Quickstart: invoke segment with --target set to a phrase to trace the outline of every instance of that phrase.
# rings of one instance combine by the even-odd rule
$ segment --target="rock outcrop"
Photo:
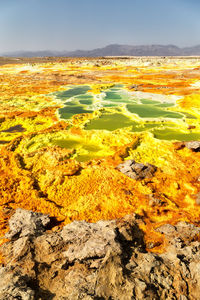
[[[146,165],[141,163],[138,163],[133,160],[126,160],[126,161],[118,165],[117,168],[120,171],[131,178],[138,180],[147,178],[151,178],[154,174],[157,169],[157,167],[152,165],[148,163]]]
[[[195,152],[200,152],[200,141],[188,141],[190,142],[185,142],[185,146],[189,149]]]
[[[200,293],[200,265],[199,258],[200,244],[199,240],[200,228],[185,222],[179,222],[176,226],[164,225],[158,228],[157,232],[166,237],[166,251],[161,254],[146,252],[143,233],[139,226],[143,222],[139,215],[130,215],[118,220],[102,221],[95,223],[88,223],[84,221],[75,221],[59,230],[53,231],[46,228],[50,220],[48,216],[19,209],[10,219],[10,230],[7,236],[11,239],[1,247],[6,263],[0,267],[0,299],[21,299],[25,300],[40,299],[67,299],[71,300],[82,299],[88,300],[97,299],[129,300],[134,299],[159,299],[198,300]]]

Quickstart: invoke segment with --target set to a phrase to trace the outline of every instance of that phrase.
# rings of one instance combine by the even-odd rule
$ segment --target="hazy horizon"
[[[61,51],[90,50],[104,47],[111,44],[130,45],[174,45],[181,48],[199,45],[200,20],[199,16],[200,6],[200,1],[196,0],[169,0],[166,2],[158,0],[154,0],[150,1],[146,0],[100,0],[56,0],[0,0],[0,53],[20,51]]]
[[[0,54],[3,53],[9,53],[26,52],[60,52],[71,52],[80,51],[91,51],[99,48],[99,49],[112,45],[116,45],[133,46],[154,46],[152,45],[157,46],[175,46],[181,49],[181,48],[185,48],[190,47],[200,46],[200,42],[198,45],[191,45],[184,47],[180,47],[176,45],[172,44],[165,44],[167,45],[161,44],[150,44],[136,45],[120,44],[116,44],[112,43],[114,44],[103,45],[105,46],[95,48],[81,49],[82,48],[70,50],[66,49],[60,49],[62,50],[54,49],[38,49],[34,50],[26,49],[28,50],[20,49],[12,51],[8,51],[0,52]]]

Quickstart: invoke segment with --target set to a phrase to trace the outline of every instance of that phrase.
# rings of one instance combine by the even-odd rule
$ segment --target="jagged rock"
[[[200,141],[188,141],[190,142],[185,142],[185,146],[189,149],[195,152],[200,152]]]
[[[50,221],[49,217],[40,213],[36,213],[19,208],[18,208],[13,216],[10,218],[9,223],[10,230],[9,231],[6,235],[7,238],[12,239],[13,239],[26,236],[39,234],[44,231],[45,227]]]
[[[118,165],[117,168],[120,171],[124,174],[134,179],[139,180],[147,178],[151,178],[154,174],[157,169],[157,167],[152,165],[148,163],[145,165],[141,163],[137,163],[133,160],[128,160]]]
[[[67,259],[71,262],[78,260],[82,260],[91,258],[96,257],[104,257],[108,251],[113,251],[119,254],[121,251],[119,245],[115,240],[116,236],[115,230],[113,230],[112,226],[115,222],[107,221],[100,221],[94,224],[88,223],[84,221],[74,221],[74,222],[64,227],[61,233],[61,236],[65,242],[70,243],[70,244],[67,250],[64,254]]]
[[[0,279],[1,277],[0,284],[0,300],[12,300],[16,299],[29,300],[33,300],[35,299],[34,295],[35,295],[34,291],[29,287],[27,285],[26,278],[17,274],[14,274],[9,271],[5,268],[0,268]]]
[[[166,224],[162,226],[157,228],[157,232],[158,231],[165,234],[171,241],[171,243],[174,243],[174,238],[180,238],[178,239],[184,241],[184,243],[190,242],[192,240],[200,233],[200,228],[195,226],[195,225],[184,222],[180,222],[175,226],[173,226],[169,224]],[[177,244],[177,241],[175,241],[175,244]],[[174,237],[173,238],[173,239],[170,238]]]
[[[30,300],[34,299],[77,300],[81,299],[88,300],[106,299],[121,300],[143,299],[150,300],[177,300],[198,300],[200,293],[200,265],[199,258],[200,244],[199,240],[200,228],[182,221],[173,226],[169,224],[158,227],[157,231],[166,237],[166,251],[161,254],[150,253],[145,250],[145,243],[143,234],[138,225],[143,220],[137,215],[130,215],[118,220],[106,221],[100,221],[96,223],[88,223],[84,221],[77,221],[65,226],[62,230],[54,232],[50,231],[43,231],[46,223],[41,221],[43,230],[39,225],[32,226],[31,235],[25,230],[22,236],[15,234],[12,239],[1,247],[5,260],[6,266],[0,269],[0,300],[7,299],[15,299]],[[43,219],[41,214],[30,212],[23,212],[28,218],[37,223],[39,219]],[[24,227],[29,226],[22,222]],[[18,210],[15,215],[20,215]],[[13,219],[17,218],[13,215]]]

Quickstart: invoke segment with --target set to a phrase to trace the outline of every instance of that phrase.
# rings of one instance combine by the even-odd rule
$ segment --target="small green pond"
[[[100,130],[105,130],[112,131],[121,128],[135,125],[137,123],[133,121],[128,117],[123,114],[118,113],[114,113],[112,114],[104,114],[98,118],[96,119],[91,120],[89,124],[87,124],[85,129],[88,130],[93,130],[91,129]]]

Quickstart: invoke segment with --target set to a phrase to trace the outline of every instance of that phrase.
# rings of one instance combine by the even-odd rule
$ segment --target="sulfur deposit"
[[[187,233],[194,229],[195,234],[191,241],[184,237],[184,242],[192,248],[199,240],[200,204],[200,122],[200,64],[198,58],[146,58],[110,59],[102,58],[98,59],[63,59],[32,63],[6,64],[0,67],[0,214],[0,230],[2,249],[2,263],[10,265],[10,259],[15,247],[14,235],[5,234],[9,229],[8,222],[18,208],[48,215],[52,238],[56,240],[55,245],[63,249],[66,261],[61,259],[61,268],[70,272],[82,272],[102,283],[89,299],[128,299],[124,295],[135,289],[135,299],[139,299],[147,292],[147,299],[197,299],[196,294],[192,296],[192,285],[188,287],[188,280],[182,289],[176,283],[164,287],[168,292],[161,294],[162,286],[150,289],[153,282],[149,272],[148,279],[138,268],[138,285],[129,278],[133,267],[123,264],[141,264],[136,261],[130,261],[133,251],[123,258],[121,252],[128,243],[131,248],[134,243],[133,236],[129,237],[125,234],[127,241],[121,240],[115,241],[118,222],[123,222],[126,215],[134,216],[134,225],[128,221],[126,229],[130,227],[141,234],[138,246],[157,269],[160,262],[156,255],[164,259],[164,268],[169,268],[169,259],[165,256],[170,247],[176,247],[175,253],[183,263],[177,239],[172,246],[169,239],[180,237],[182,226]],[[92,236],[95,231],[106,234],[104,242],[113,244],[112,257],[107,256],[105,249],[98,250],[90,249],[86,257],[77,247],[74,258],[68,247],[68,237],[63,237],[70,226],[79,231],[82,225]],[[117,261],[112,268],[125,268],[128,275],[125,279],[123,269],[118,282],[111,292],[106,291],[104,274],[111,264],[113,259]],[[39,243],[45,243],[47,233],[35,231],[31,240],[21,237],[24,247],[32,247],[37,250],[36,258],[41,264],[54,262],[53,258],[46,262],[39,256]],[[39,299],[50,299],[55,291],[50,279],[43,279],[43,273],[38,270],[37,291]],[[96,256],[100,257],[91,264],[99,270],[102,260],[104,267],[98,272],[98,280],[81,261]],[[64,298],[57,294],[55,299],[80,299],[81,291],[79,295],[71,294]],[[27,292],[34,300],[34,288],[27,284]],[[120,297],[116,296],[118,289],[122,283],[126,286]],[[170,276],[185,276],[180,272],[170,269]],[[30,270],[28,282],[34,282],[36,275]],[[50,294],[39,291],[43,284]],[[64,276],[56,268],[50,272]],[[195,264],[196,258],[191,257],[190,262]],[[179,297],[172,296],[179,289]],[[94,284],[87,289],[96,289]],[[107,241],[108,234],[113,242]],[[87,288],[83,282],[83,290]],[[31,257],[31,264],[35,264]],[[83,241],[74,241],[75,244]]]

